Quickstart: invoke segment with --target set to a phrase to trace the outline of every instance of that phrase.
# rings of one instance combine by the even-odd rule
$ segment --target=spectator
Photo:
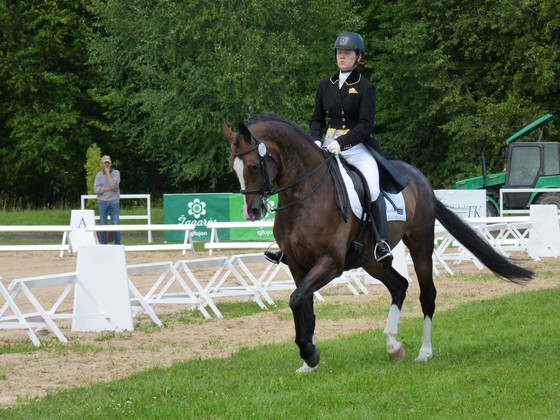
[[[120,192],[119,185],[121,180],[119,171],[112,168],[112,162],[110,156],[106,155],[101,158],[102,171],[96,174],[94,185],[94,191],[97,195],[98,201],[98,207],[100,219],[100,225],[108,225],[108,216],[110,216],[112,225],[119,225],[120,207]],[[121,236],[120,232],[114,231],[114,242],[117,246],[121,244]],[[107,244],[108,240],[108,236],[107,232],[101,232],[101,236],[100,240],[102,244]]]

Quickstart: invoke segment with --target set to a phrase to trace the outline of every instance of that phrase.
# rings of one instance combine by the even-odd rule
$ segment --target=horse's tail
[[[533,271],[518,266],[514,264],[508,259],[499,253],[488,243],[475,232],[470,226],[438,200],[436,200],[436,217],[447,231],[465,247],[488,268],[497,275],[508,279],[516,283],[522,283],[530,280],[533,276]]]

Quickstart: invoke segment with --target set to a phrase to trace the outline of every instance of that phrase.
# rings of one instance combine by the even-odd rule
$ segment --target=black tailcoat
[[[354,69],[339,90],[339,73],[320,81],[316,94],[314,112],[310,122],[311,136],[314,141],[321,141],[328,128],[349,129],[348,133],[337,138],[342,150],[347,150],[356,144],[363,143],[369,148],[379,164],[380,182],[383,190],[396,193],[402,190],[409,182],[408,178],[398,172],[394,166],[386,158],[382,151],[378,142],[373,139],[373,135],[376,105],[376,90],[372,83],[360,74],[359,69]]]
[[[376,105],[376,90],[372,83],[360,74],[359,69],[354,69],[339,90],[339,73],[320,81],[316,94],[314,112],[310,122],[311,135],[314,140],[322,140],[327,128],[350,129],[348,133],[337,138],[342,150],[346,150],[359,143],[372,141],[371,136],[373,135]]]

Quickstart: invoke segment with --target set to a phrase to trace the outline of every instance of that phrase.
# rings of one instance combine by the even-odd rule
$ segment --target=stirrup
[[[387,242],[381,239],[375,246],[373,255],[377,262],[384,264],[391,264],[393,257],[391,250]]]

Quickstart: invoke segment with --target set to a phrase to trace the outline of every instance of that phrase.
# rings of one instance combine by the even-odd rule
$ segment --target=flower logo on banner
[[[192,216],[196,219],[198,219],[206,214],[206,203],[197,198],[193,200],[193,201],[188,203],[189,211],[188,209],[188,214]]]
[[[271,214],[273,214],[274,206],[275,208],[275,202],[271,200],[267,200],[266,204],[268,213]]]

